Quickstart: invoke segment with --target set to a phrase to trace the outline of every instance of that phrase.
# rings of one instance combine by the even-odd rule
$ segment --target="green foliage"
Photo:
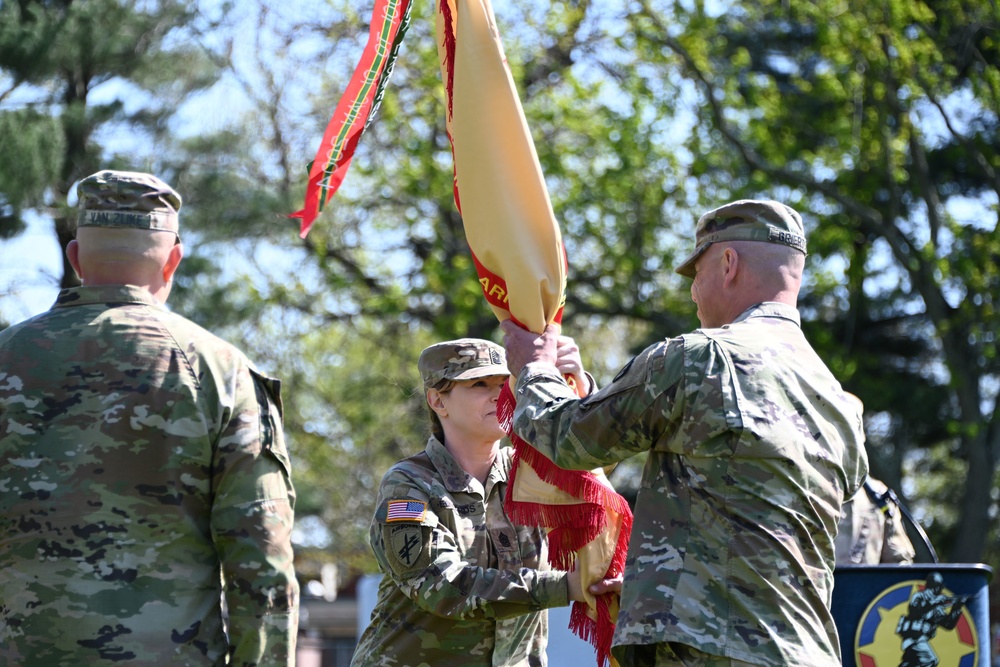
[[[997,345],[1000,241],[996,234],[1000,180],[1000,20],[995,4],[959,0],[871,3],[854,0],[762,0],[724,5],[638,0],[617,11],[606,2],[496,3],[497,21],[568,249],[569,275],[565,329],[580,340],[585,359],[602,383],[648,342],[697,327],[686,281],[672,274],[701,212],[733,198],[765,197],[783,200],[804,212],[811,251],[801,301],[805,332],[847,387],[865,400],[873,471],[907,497],[941,552],[956,560],[996,559],[1000,425],[995,411],[1000,375]],[[74,178],[103,165],[157,170],[182,191],[185,252],[171,306],[245,348],[263,369],[284,380],[286,429],[295,460],[304,558],[341,562],[349,572],[371,567],[366,533],[378,480],[392,462],[423,448],[425,416],[414,365],[420,349],[432,341],[468,335],[499,339],[495,320],[482,297],[452,194],[452,166],[430,3],[414,3],[413,22],[377,117],[361,142],[350,174],[304,241],[288,214],[300,206],[307,165],[367,38],[368,3],[340,0],[287,7],[262,1],[212,9],[186,2],[142,3],[97,1],[0,3],[0,81],[17,93],[0,98],[0,140],[27,157],[16,167],[0,166],[0,203],[15,213],[55,199],[55,218],[67,217],[61,199]],[[200,131],[175,132],[173,110],[224,73],[214,99],[240,98],[244,110],[225,119],[209,105]],[[622,489],[634,486],[636,461],[611,474]],[[89,96],[96,86],[119,82],[130,94]],[[101,141],[130,131],[143,150]],[[109,37],[94,29],[99,20],[115,30]]]
[[[910,3],[760,1],[735,5],[717,17],[678,3],[663,11],[647,1],[632,23],[662,76],[678,67],[695,85],[700,101],[698,126],[687,145],[696,157],[691,170],[701,181],[735,197],[768,195],[799,203],[809,222],[812,264],[846,266],[843,286],[821,271],[808,280],[803,305],[808,333],[846,384],[866,401],[873,468],[898,485],[906,462],[940,456],[944,446],[965,467],[970,483],[955,487],[955,465],[927,471],[942,483],[921,485],[916,505],[952,507],[934,523],[941,549],[960,561],[981,559],[989,534],[997,535],[997,500],[988,494],[998,469],[996,410],[998,372],[993,301],[1000,286],[997,270],[998,113],[996,40],[1000,17],[994,4],[950,0]]]
[[[9,111],[0,111],[0,155],[8,156],[0,164],[0,239],[9,238],[21,233],[24,229],[24,223],[20,215],[23,208],[41,205],[46,188],[57,176],[64,142],[59,126],[54,119],[33,109],[18,109]]]
[[[426,336],[400,336],[401,332],[385,331],[378,325],[354,328],[331,327],[306,337],[302,342],[307,355],[300,371],[291,376],[288,389],[296,395],[295,410],[286,412],[286,427],[297,434],[294,452],[301,473],[297,478],[300,512],[320,516],[333,535],[326,551],[350,570],[363,571],[372,569],[368,532],[377,489],[382,475],[393,462],[422,451],[429,431],[425,404],[415,361],[421,349],[432,341]]]
[[[172,99],[214,80],[212,69],[197,49],[170,43],[177,30],[194,19],[193,5],[186,0],[167,0],[155,3],[113,0],[61,1],[25,0],[0,4],[0,81],[6,87],[0,94],[0,123],[20,122],[14,149],[26,151],[34,157],[25,160],[28,169],[14,178],[6,173],[11,167],[0,168],[0,202],[12,208],[3,227],[8,236],[24,231],[18,221],[21,204],[34,207],[46,202],[62,247],[71,239],[75,222],[64,202],[75,181],[103,167],[118,166],[139,170],[158,158],[155,147],[142,145],[162,135],[176,100]],[[113,130],[134,134],[121,162],[100,143],[99,133]],[[77,283],[69,266],[64,264],[63,287]]]
[[[165,2],[155,5],[156,11],[147,11],[148,3],[101,0],[49,2],[27,0],[22,2],[6,2],[0,8],[0,65],[20,82],[43,85],[50,81],[54,72],[70,71],[78,84],[89,87],[113,76],[129,77],[142,65],[142,59],[135,56],[154,48],[170,30],[190,18],[186,2]],[[75,96],[80,96],[86,91],[78,90]]]

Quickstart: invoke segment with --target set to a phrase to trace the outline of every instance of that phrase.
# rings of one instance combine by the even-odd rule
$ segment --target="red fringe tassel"
[[[604,578],[615,578],[623,573],[633,519],[631,510],[624,498],[602,483],[590,472],[565,470],[558,467],[514,433],[513,422],[516,400],[509,380],[499,395],[497,410],[498,421],[510,438],[514,451],[505,499],[505,507],[512,521],[525,525],[535,525],[549,528],[550,560],[556,568],[568,570],[575,566],[575,553],[607,528],[606,508],[610,508],[623,518],[614,555]],[[597,596],[596,620],[588,614],[588,604],[574,601],[571,611],[569,627],[572,632],[595,647],[598,667],[609,664],[611,646],[616,623],[611,617],[612,594]],[[522,461],[529,465],[541,479],[583,500],[579,505],[547,505],[542,503],[517,501],[513,497],[517,471]]]
[[[582,602],[574,602],[571,611],[569,629],[583,640],[589,642],[595,647],[598,667],[602,667],[610,663],[612,641],[615,628],[615,623],[611,616],[610,606],[611,602],[609,595],[602,595],[597,598],[597,619],[592,618],[588,613],[588,606]]]

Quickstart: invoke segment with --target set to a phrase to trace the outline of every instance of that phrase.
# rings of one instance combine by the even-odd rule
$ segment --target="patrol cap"
[[[444,380],[465,380],[498,375],[509,375],[504,348],[490,341],[472,338],[463,338],[432,345],[423,350],[418,360],[418,366],[425,388],[430,388]]]
[[[79,215],[78,227],[130,228],[172,232],[179,237],[178,212],[182,203],[180,195],[162,180],[148,173],[107,170],[102,170],[81,180],[77,187]]]
[[[712,243],[739,240],[759,241],[785,245],[806,254],[806,239],[801,215],[787,205],[775,201],[739,200],[709,211],[698,220],[695,233],[695,250],[674,270],[680,275],[691,278],[695,276],[694,265],[697,259]]]

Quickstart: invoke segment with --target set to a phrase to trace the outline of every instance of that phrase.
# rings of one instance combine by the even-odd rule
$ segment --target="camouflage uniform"
[[[423,452],[395,464],[383,477],[371,529],[371,544],[383,575],[370,624],[361,637],[351,667],[440,665],[530,667],[546,665],[547,608],[568,605],[567,573],[549,569],[547,540],[542,529],[514,525],[504,512],[503,504],[513,449],[501,447],[484,485],[466,473],[441,442],[432,435]],[[477,346],[477,359],[439,355],[444,367],[465,369],[465,375],[422,368],[426,387],[441,379],[466,379],[488,375],[490,365],[505,364],[502,348],[491,343]],[[469,343],[474,338],[449,343]]]
[[[834,537],[842,503],[858,490],[867,471],[859,402],[844,391],[802,335],[797,309],[771,301],[749,308],[730,325],[693,332],[652,345],[630,362],[607,387],[579,401],[550,364],[529,363],[516,381],[516,433],[562,468],[585,470],[614,463],[641,452],[649,453],[637,499],[613,653],[624,667],[632,666],[635,650],[647,645],[672,642],[754,665],[828,666],[840,664],[837,632],[829,609],[833,584]],[[796,235],[789,241],[778,228],[773,241],[796,247]],[[699,255],[713,241],[698,244]],[[706,225],[699,221],[699,242]]]
[[[63,289],[51,310],[0,333],[0,573],[0,664],[34,666],[135,664],[224,665],[253,665],[293,665],[299,590],[294,576],[290,539],[294,498],[281,423],[278,383],[259,374],[241,352],[195,324],[168,311],[144,288],[121,285]],[[229,606],[225,629],[221,600]]]
[[[441,442],[431,437],[424,452],[395,464],[382,480],[370,540],[383,575],[370,625],[361,637],[351,666],[458,665],[544,666],[547,637],[547,608],[568,605],[566,572],[548,570],[547,542],[541,529],[514,525],[502,510],[512,448],[502,448],[484,486],[464,472]],[[422,516],[389,521],[390,506],[401,501],[415,501]]]
[[[901,519],[901,509],[891,498],[884,499],[885,507],[880,507],[872,498],[866,488],[855,495],[854,499],[844,505],[835,542],[837,564],[847,564],[912,563],[915,556],[915,549],[907,534]],[[869,477],[867,485],[871,486],[873,492],[882,495],[888,493],[888,487],[879,480]]]

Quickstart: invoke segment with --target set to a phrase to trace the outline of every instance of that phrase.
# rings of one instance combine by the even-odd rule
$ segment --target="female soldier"
[[[434,344],[423,351],[418,361],[431,421],[431,435],[423,452],[394,464],[382,481],[369,539],[383,575],[371,621],[360,640],[351,667],[422,665],[439,666],[545,666],[547,635],[547,609],[583,599],[579,572],[552,571],[547,561],[547,543],[543,529],[516,525],[504,513],[503,502],[513,453],[497,420],[497,398],[508,377],[504,348],[486,340],[466,338]],[[562,350],[560,371],[578,374],[582,367],[575,344]],[[590,588],[595,594],[621,589],[621,579],[601,581]]]

